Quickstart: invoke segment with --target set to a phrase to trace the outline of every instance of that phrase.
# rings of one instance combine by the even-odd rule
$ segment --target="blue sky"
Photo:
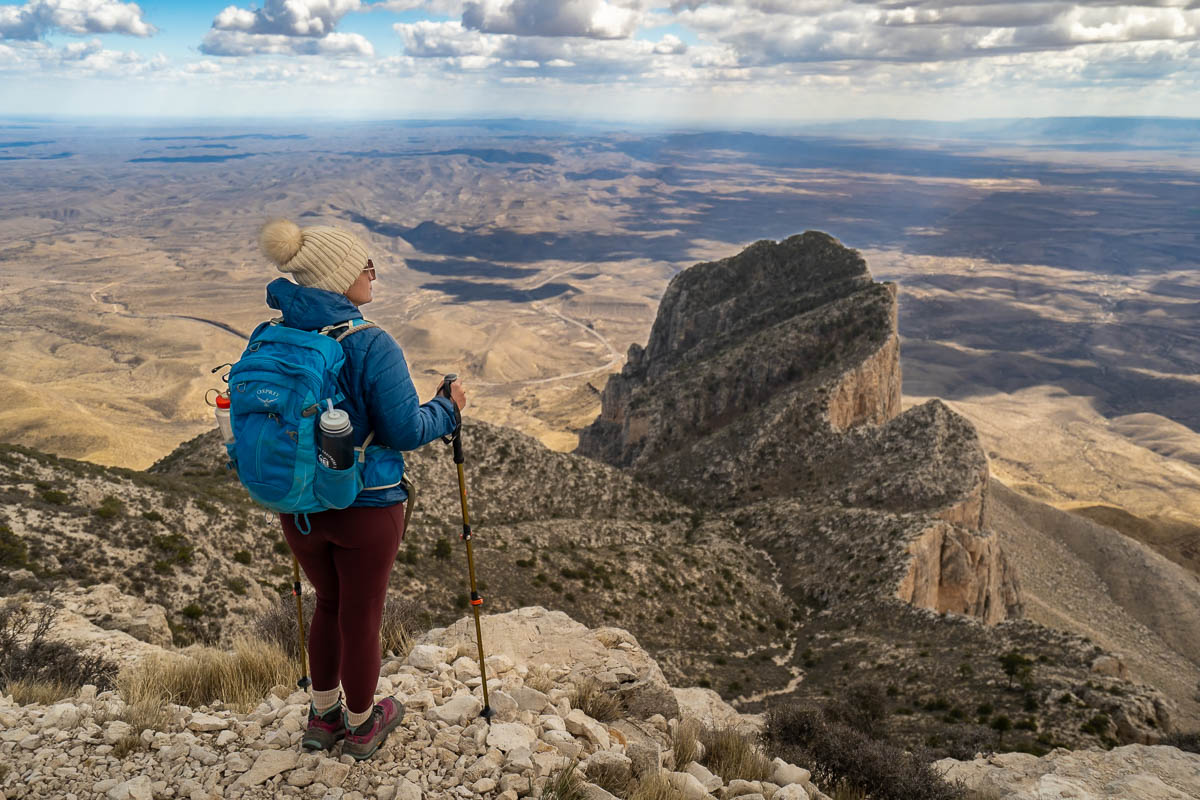
[[[435,0],[268,0],[232,3],[99,0],[28,0],[0,3],[0,113],[21,115],[414,117],[518,115],[642,121],[751,123],[873,117],[945,119],[1088,114],[1200,116],[1200,0],[1151,0],[1145,3],[961,0]]]

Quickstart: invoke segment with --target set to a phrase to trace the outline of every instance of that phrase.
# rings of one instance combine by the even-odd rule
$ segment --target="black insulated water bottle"
[[[354,460],[353,431],[349,416],[345,411],[334,408],[331,400],[327,409],[321,413],[319,420],[318,445],[317,457],[321,464],[329,468],[341,470],[351,468]]]

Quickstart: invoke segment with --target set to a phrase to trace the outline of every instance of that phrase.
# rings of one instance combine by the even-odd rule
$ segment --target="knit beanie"
[[[346,292],[365,268],[368,256],[364,245],[352,234],[327,226],[315,226],[302,229],[287,219],[273,219],[262,228],[259,241],[263,252],[281,272],[290,273],[300,286],[320,288],[341,294]]]

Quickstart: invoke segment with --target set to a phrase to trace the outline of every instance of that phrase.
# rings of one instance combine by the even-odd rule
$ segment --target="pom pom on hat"
[[[303,234],[300,228],[292,221],[285,219],[273,219],[264,225],[261,231],[259,239],[260,246],[263,252],[274,264],[281,266],[290,261],[301,249],[303,242]]]
[[[285,219],[276,219],[268,222],[260,232],[260,245],[265,255],[283,272],[289,273],[302,286],[318,288],[344,294],[358,278],[366,264],[367,252],[362,243],[350,233],[329,226],[317,226],[301,229],[295,223]]]

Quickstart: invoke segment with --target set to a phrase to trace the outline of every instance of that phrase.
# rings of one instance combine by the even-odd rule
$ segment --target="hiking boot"
[[[361,725],[353,729],[347,728],[341,752],[360,761],[370,757],[379,747],[393,729],[399,725],[404,715],[404,706],[394,698],[388,697],[375,705],[369,718]]]
[[[302,740],[302,747],[308,750],[329,750],[346,735],[342,704],[339,702],[323,714],[317,715],[314,704],[310,703],[307,728]]]

